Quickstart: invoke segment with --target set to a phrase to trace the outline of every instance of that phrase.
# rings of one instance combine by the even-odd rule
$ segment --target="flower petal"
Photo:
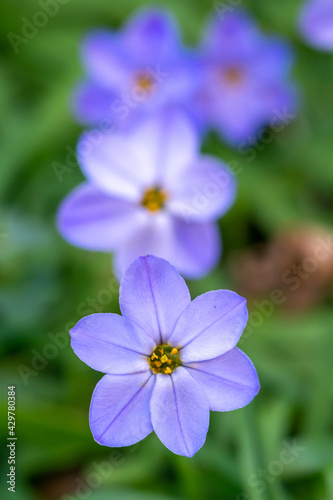
[[[161,138],[164,137],[163,142],[164,146],[158,153],[160,173],[163,180],[163,184],[166,188],[174,186],[174,180],[180,173],[184,169],[191,165],[197,156],[199,148],[199,137],[197,132],[190,121],[183,115],[176,112],[165,114],[161,129]]]
[[[123,316],[141,327],[153,340],[156,345],[166,342],[174,327],[181,313],[190,302],[191,298],[186,284],[173,266],[163,259],[162,259],[150,255],[137,259],[127,270],[121,282],[119,303]]]
[[[333,5],[331,0],[307,0],[304,4],[302,8],[299,20],[299,24],[300,30],[304,38],[308,43],[317,48],[326,51],[333,51]]]
[[[175,266],[181,274],[189,278],[198,278],[208,273],[217,263],[221,254],[221,238],[217,225],[213,223],[187,223],[182,220],[172,217],[167,214],[162,214],[153,216],[150,221],[139,231],[133,232],[133,236],[128,242],[126,248],[122,248],[121,252],[117,252],[115,256],[115,267],[118,276],[122,276],[126,269],[134,259],[141,255],[151,254],[165,259]]]
[[[144,227],[140,227],[138,231],[133,231],[132,237],[128,240],[127,245],[115,254],[114,265],[117,276],[122,277],[127,269],[134,260],[143,255],[154,255],[165,259],[174,264],[170,259],[171,249],[174,244],[172,220],[167,213],[163,212],[151,214],[148,214],[147,222]]]
[[[173,19],[166,10],[146,8],[134,15],[125,26],[123,34],[125,43],[128,51],[141,65],[151,64],[155,64],[161,61],[167,61],[177,55],[180,48],[180,42],[178,29]]]
[[[188,307],[182,313],[169,340],[170,345],[180,345],[182,348],[180,354],[181,359],[183,363],[188,363],[207,360],[215,358],[225,353],[234,347],[237,343],[247,323],[248,315],[246,304],[246,300],[235,293],[228,290],[218,290],[206,293],[194,299]]]
[[[175,185],[175,179],[193,163],[198,154],[199,148],[199,138],[198,134],[187,117],[183,113],[172,110],[161,113],[155,117],[146,119],[133,131],[132,142],[135,149],[140,160],[140,165],[150,163],[153,174],[152,182],[163,187],[167,190]]]
[[[58,214],[58,227],[60,232],[64,238],[73,244],[90,250],[103,251],[111,251],[130,238],[134,230],[138,230],[145,224],[147,216],[144,211],[132,203],[126,201],[118,200],[105,194],[98,189],[86,183],[81,185],[77,188],[63,201]]]
[[[111,128],[113,121],[112,115],[110,121],[111,107],[115,99],[115,95],[110,91],[102,88],[90,82],[84,82],[77,87],[74,91],[72,109],[73,107],[73,112],[77,120],[85,124],[102,124],[102,122]]]
[[[235,179],[231,172],[223,163],[212,157],[204,156],[199,159],[179,178],[175,181],[171,199],[168,203],[168,209],[175,215],[187,222],[190,221],[206,222],[213,221],[228,211],[234,201],[236,192],[236,186]]]
[[[250,359],[241,351],[236,347],[226,353],[214,359],[186,365],[190,373],[204,389],[209,401],[210,410],[215,411],[229,411],[244,407],[255,397],[259,390],[259,380],[255,369]]]
[[[219,59],[234,53],[246,55],[252,51],[253,44],[260,40],[260,34],[255,23],[245,11],[238,9],[234,9],[228,13],[223,12],[223,17],[219,19],[215,16],[209,21],[203,42],[203,47],[208,56]],[[229,47],[227,51],[220,50],[222,46]]]
[[[84,41],[82,51],[82,58],[90,78],[104,88],[118,87],[120,90],[127,80],[127,68],[124,62],[128,59],[124,57],[123,50],[121,46],[121,39],[115,34],[110,31],[104,30],[96,30],[89,34]]]
[[[192,163],[198,149],[198,136],[187,119],[182,114],[174,112],[160,114],[157,118],[148,118],[126,132],[118,133],[107,133],[97,130],[86,132],[79,141],[77,151],[80,165],[84,173],[92,183],[102,190],[119,197],[138,202],[142,197],[143,191],[148,187],[159,185],[167,189],[174,184],[174,178]]]
[[[266,124],[273,118],[274,114],[272,110],[274,108],[273,103],[271,108],[268,107],[267,98],[263,98],[264,93],[267,92],[267,85],[263,85],[261,81],[247,84],[241,91],[233,92],[228,91],[218,94],[210,92],[205,107],[205,112],[214,125],[227,140],[232,144],[237,144],[242,149],[256,140],[255,135],[259,127]]]
[[[139,327],[120,315],[108,313],[97,313],[82,318],[70,332],[71,336],[71,345],[77,356],[89,366],[96,370],[106,373],[117,374],[130,374],[138,372],[146,371],[149,366],[146,357],[150,355],[155,346],[154,342]]]
[[[91,430],[95,440],[101,445],[113,447],[128,446],[134,444],[143,439],[153,430],[152,427],[149,406],[151,395],[155,380],[154,376],[149,372],[127,375],[105,375],[98,383],[93,394],[90,409],[90,413],[89,417]]]
[[[197,279],[205,275],[213,269],[217,264],[221,254],[221,238],[218,226],[214,223],[187,223],[181,220],[174,218],[174,239],[175,243],[170,256],[170,260],[180,272],[180,273],[189,278]]]
[[[155,432],[162,443],[174,453],[188,457],[192,457],[204,444],[209,425],[209,409],[208,402],[203,389],[188,372],[185,368],[180,367],[170,375],[157,375],[150,405],[152,424]]]
[[[252,69],[256,77],[262,78],[264,82],[268,80],[273,82],[280,81],[282,82],[282,79],[287,77],[294,61],[294,54],[291,46],[285,41],[277,37],[273,37],[263,36],[262,39],[261,46],[254,55],[255,59]]]
[[[146,166],[139,164],[136,152],[132,147],[129,133],[109,133],[96,130],[92,130],[84,134],[79,141],[77,149],[77,153],[80,165],[83,172],[91,183],[108,194],[131,201],[139,202],[141,199],[145,183],[144,173]],[[147,145],[141,144],[143,148]]]

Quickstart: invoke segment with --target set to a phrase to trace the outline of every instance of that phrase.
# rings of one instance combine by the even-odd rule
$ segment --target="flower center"
[[[234,66],[230,66],[229,68],[223,69],[222,70],[222,78],[223,82],[231,86],[238,86],[242,83],[244,79],[244,75],[242,70]]]
[[[135,79],[135,85],[141,89],[141,90],[146,92],[149,93],[153,91],[154,87],[154,81],[152,77],[148,73],[144,72],[142,72],[137,75]]]
[[[163,344],[156,347],[153,352],[151,356],[147,358],[150,367],[153,372],[157,374],[171,374],[175,369],[181,365],[181,361],[179,355],[179,349],[171,346],[168,344]]]
[[[146,207],[149,211],[154,212],[161,210],[164,206],[168,198],[167,194],[162,188],[158,187],[152,187],[154,188],[149,188],[145,190],[143,197],[141,202],[142,206]]]

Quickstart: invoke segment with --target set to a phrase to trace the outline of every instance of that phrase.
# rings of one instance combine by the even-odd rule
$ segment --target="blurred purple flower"
[[[177,27],[173,19],[166,11],[157,9],[143,9],[131,18],[121,31],[98,30],[88,35],[83,44],[82,57],[86,70],[87,80],[80,85],[74,95],[74,113],[81,122],[88,124],[96,124],[105,120],[110,121],[119,128],[127,125],[143,114],[159,111],[165,107],[186,107],[197,86],[198,74],[195,58],[182,44]]]
[[[307,0],[304,4],[300,14],[299,24],[300,30],[305,40],[311,45],[322,50],[333,51],[333,0]]]
[[[209,411],[229,411],[244,407],[255,397],[259,389],[259,383],[256,371],[252,363],[244,353],[235,347],[247,322],[248,316],[245,299],[228,290],[219,290],[206,293],[198,297],[192,303],[187,286],[174,267],[164,260],[153,256],[146,256],[138,259],[129,267],[121,283],[120,292],[120,306],[123,316],[109,313],[93,314],[82,319],[71,331],[71,345],[78,357],[94,369],[106,373],[95,388],[90,407],[90,427],[95,440],[102,445],[113,447],[128,446],[140,441],[154,430],[162,443],[174,453],[191,457],[204,445],[209,424]]]
[[[201,49],[202,75],[202,85],[196,99],[197,120],[205,128],[212,126],[216,128],[224,138],[232,144],[236,144],[246,140],[256,143],[256,134],[259,128],[271,124],[277,125],[282,115],[290,116],[295,110],[295,90],[288,82],[288,75],[293,59],[289,46],[282,40],[267,36],[260,32],[254,22],[245,12],[236,10],[225,14],[222,20],[214,18],[208,25]]]
[[[221,252],[220,235],[216,220],[228,210],[234,201],[236,188],[234,176],[217,158],[199,154],[199,139],[189,123],[182,115],[172,113],[143,121],[140,125],[122,133],[100,135],[97,141],[94,132],[85,133],[78,146],[78,156],[81,167],[89,181],[74,190],[63,203],[58,214],[58,228],[65,239],[78,246],[89,250],[114,252],[116,271],[119,277],[132,261],[141,255],[150,253],[167,259],[185,275],[194,278],[206,274],[218,262]]]

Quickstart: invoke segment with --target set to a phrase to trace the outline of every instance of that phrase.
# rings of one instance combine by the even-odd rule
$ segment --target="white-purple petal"
[[[130,201],[138,203],[141,197],[142,181],[138,170],[139,166],[135,154],[131,149],[126,136],[118,134],[107,133],[96,130],[93,130],[84,134],[78,143],[77,152],[79,163],[83,172],[91,183],[107,194]]]
[[[151,338],[135,324],[120,315],[109,313],[97,313],[82,318],[70,332],[71,336],[71,345],[77,356],[89,366],[96,370],[106,373],[113,374],[130,374],[148,370],[148,365],[147,358],[153,350],[155,345]]]
[[[194,221],[199,222],[209,222],[218,218],[225,214],[234,202],[236,194],[236,183],[235,178],[225,164],[213,157],[207,156],[202,156],[195,161],[192,165],[175,180],[171,198],[168,204],[168,208],[172,214],[182,219],[186,222]]]
[[[140,165],[150,165],[151,172],[150,182],[156,185],[162,186],[167,190],[172,190],[178,177],[190,167],[197,157],[199,150],[199,135],[188,118],[183,113],[176,111],[166,111],[157,116],[143,121],[133,132],[131,139],[131,144],[136,152],[137,158],[140,159]]]
[[[150,403],[151,417],[153,428],[158,437],[166,447],[176,454],[191,457],[202,447],[205,441],[209,425],[209,405],[204,391],[202,388],[188,372],[185,368],[180,367],[170,375],[157,375]]]
[[[188,363],[213,359],[225,353],[234,347],[237,343],[247,323],[248,315],[245,299],[237,294],[228,290],[219,290],[206,293],[197,297],[191,303],[182,313],[169,340],[170,345],[181,346],[180,356],[183,363]]]
[[[127,270],[121,282],[119,303],[123,316],[140,327],[155,342],[154,346],[160,344],[165,343],[173,330],[176,323],[181,313],[190,302],[191,298],[186,284],[174,267],[165,260],[148,255],[137,259]]]
[[[96,129],[85,133],[79,141],[77,151],[80,166],[90,182],[106,193],[133,201],[139,202],[145,189],[159,185],[168,190],[169,185],[172,186],[175,178],[193,162],[198,152],[199,142],[198,136],[188,120],[181,114],[172,112],[160,115],[156,118],[144,120],[142,124],[126,132],[118,133],[107,133]]]
[[[149,405],[155,380],[153,375],[149,372],[127,375],[106,375],[100,380],[95,389],[92,398],[89,418],[91,430],[95,440],[100,444],[105,446],[114,447],[130,446],[140,441],[153,431],[152,426]]]
[[[210,272],[218,263],[221,253],[221,238],[217,223],[207,223],[187,222],[176,217],[172,217],[166,213],[152,215],[148,223],[138,231],[134,232],[132,237],[115,255],[114,264],[117,275],[121,277],[129,265],[139,256],[150,254],[166,259],[184,276],[190,278],[198,278]]]
[[[57,217],[57,222],[59,231],[66,240],[80,247],[95,251],[112,251],[128,241],[131,237],[134,231],[139,231],[146,223],[147,219],[147,215],[144,210],[133,203],[109,196],[98,189],[86,183],[79,186],[65,198],[60,207]]]
[[[85,133],[81,138],[78,144],[77,151],[79,163],[83,172],[91,183],[106,193],[113,196],[138,203],[141,199],[143,190],[145,183],[150,181],[149,174],[147,180],[145,176],[147,165],[140,164],[136,148],[132,148],[130,134],[126,133],[108,133],[100,131],[96,129]]]
[[[166,212],[161,212],[147,215],[147,223],[137,231],[133,231],[132,235],[127,244],[122,246],[119,250],[115,252],[114,261],[114,266],[116,274],[121,279],[128,267],[139,257],[143,255],[154,255],[168,260],[171,264],[176,265],[170,258],[172,249],[174,244],[173,229],[173,225],[171,217]]]
[[[214,359],[200,362],[187,364],[186,367],[190,373],[204,389],[209,402],[210,410],[223,412],[241,408],[249,404],[259,391],[259,382],[257,374],[252,362],[242,351],[235,347],[226,353]]]

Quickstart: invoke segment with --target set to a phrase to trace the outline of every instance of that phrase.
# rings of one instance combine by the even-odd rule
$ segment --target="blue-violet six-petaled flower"
[[[90,426],[95,440],[102,445],[113,447],[133,445],[154,431],[163,444],[176,454],[191,457],[201,448],[205,441],[208,428],[210,411],[229,411],[244,407],[255,397],[259,389],[259,383],[256,371],[252,363],[244,353],[235,347],[247,322],[248,316],[245,299],[233,292],[226,290],[211,291],[200,296],[192,301],[186,284],[172,265],[165,260],[152,256],[145,256],[137,259],[127,270],[120,285],[120,305],[122,316],[109,313],[92,314],[80,320],[71,331],[71,345],[77,356],[91,367],[106,374],[97,385],[93,394],[90,410]]]
[[[221,253],[220,233],[216,221],[229,209],[235,198],[236,189],[234,176],[218,158],[199,154],[200,140],[195,130],[184,116],[177,113],[165,113],[160,116],[144,120],[138,125],[120,133],[106,133],[96,138],[94,131],[85,133],[78,146],[78,157],[81,168],[89,181],[72,192],[61,206],[58,216],[58,226],[61,233],[69,242],[86,249],[98,251],[114,252],[114,264],[118,277],[140,255],[153,254],[168,260],[186,277],[197,278],[204,275],[216,265]]]
[[[213,18],[207,27],[205,36],[199,51],[201,62],[201,87],[192,105],[197,111],[197,121],[205,128],[213,127],[232,144],[253,143],[258,141],[257,133],[260,127],[268,126],[277,127],[286,126],[291,116],[295,117],[296,103],[296,91],[288,79],[293,59],[292,51],[289,45],[279,38],[268,36],[262,33],[251,18],[245,11],[235,9],[231,12],[224,13],[223,19]]]
[[[73,105],[74,112],[79,121],[88,124],[97,124],[106,121],[119,129],[127,126],[144,115],[158,112],[167,107],[190,109],[188,104],[197,88],[199,76],[197,68],[197,60],[193,52],[183,46],[177,25],[171,15],[166,10],[145,8],[134,14],[120,32],[116,32],[104,29],[94,31],[87,36],[82,45],[82,57],[86,72],[86,80],[78,86],[74,94]]]

